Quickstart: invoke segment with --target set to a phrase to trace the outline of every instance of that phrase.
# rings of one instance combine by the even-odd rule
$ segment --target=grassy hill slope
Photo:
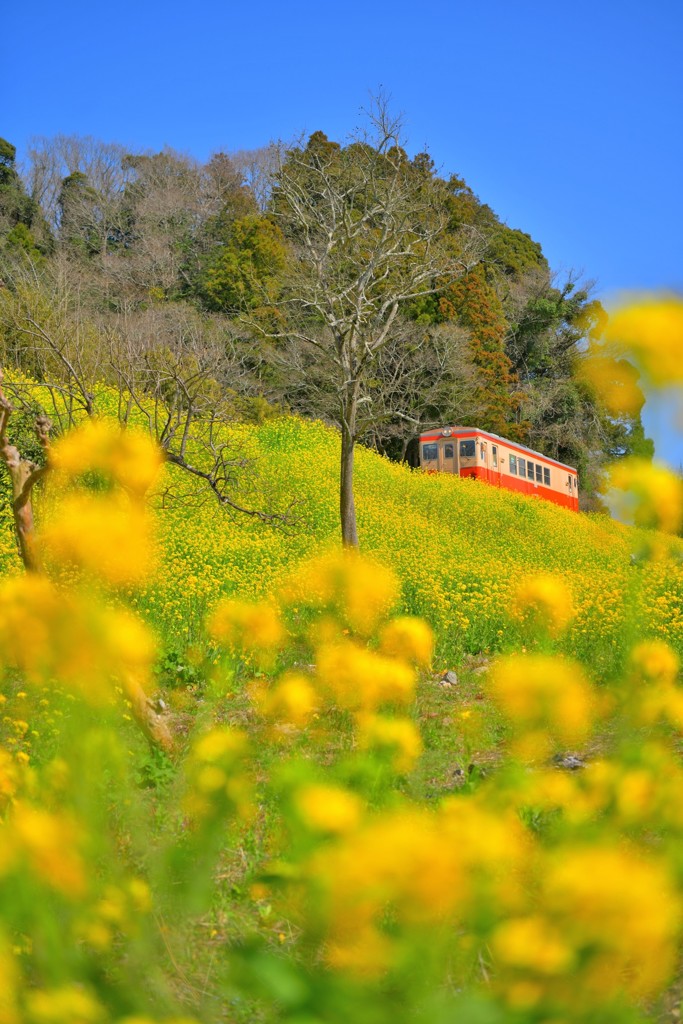
[[[648,540],[647,535],[603,516],[576,514],[544,502],[463,479],[417,473],[359,447],[356,468],[356,498],[362,551],[395,569],[401,579],[404,610],[425,617],[436,631],[438,656],[444,664],[458,663],[463,654],[518,648],[525,637],[509,614],[510,591],[525,575],[541,572],[559,573],[573,593],[578,615],[563,644],[567,651],[608,668],[635,636],[659,636],[683,651],[683,571],[678,540],[667,542],[669,557],[633,564],[633,557]],[[256,427],[237,426],[234,431],[235,450],[247,451],[253,461],[239,498],[251,507],[282,509],[294,502],[295,525],[282,529],[226,513],[201,486],[188,498],[194,481],[168,466],[153,498],[160,530],[160,570],[156,580],[130,599],[159,628],[172,650],[198,639],[206,612],[223,593],[259,597],[273,592],[302,560],[338,543],[338,434],[322,424],[284,417]],[[0,518],[0,575],[18,569],[9,517]],[[179,496],[169,499],[169,484]]]
[[[518,647],[525,639],[508,613],[510,591],[527,573],[558,572],[573,592],[578,615],[564,643],[568,651],[592,661],[611,658],[636,637],[657,635],[683,650],[683,571],[678,540],[670,541],[670,558],[634,563],[632,557],[648,541],[647,535],[603,516],[587,516],[465,479],[417,473],[360,448],[357,455],[356,496],[362,550],[395,569],[401,580],[405,611],[425,617],[437,632],[438,653],[445,663],[457,662],[464,653]],[[245,503],[280,509],[296,499],[300,523],[287,531],[265,526],[242,517],[230,518],[208,495],[200,502],[177,501],[159,511],[163,552],[159,585],[139,596],[141,606],[163,620],[170,637],[194,636],[205,611],[223,593],[260,596],[272,592],[302,559],[338,543],[338,435],[325,425],[287,418],[236,431],[236,438],[256,460]]]

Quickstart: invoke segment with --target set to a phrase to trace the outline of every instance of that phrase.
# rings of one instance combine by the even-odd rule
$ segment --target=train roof
[[[435,428],[420,435],[420,442],[427,440],[433,440],[444,437],[453,436],[459,436],[463,434],[470,434],[482,435],[503,443],[515,449],[552,463],[564,469],[577,473],[576,468],[528,447],[481,428],[460,426],[447,426],[442,428]]]

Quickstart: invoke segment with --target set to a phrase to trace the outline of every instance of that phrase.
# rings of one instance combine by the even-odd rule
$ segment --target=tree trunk
[[[353,486],[353,471],[355,440],[343,427],[342,436],[340,490],[340,508],[342,543],[345,547],[358,547],[358,541]]]
[[[342,542],[344,547],[358,548],[359,544],[357,530],[353,483],[354,458],[358,393],[358,385],[355,381],[347,385],[342,411],[340,485],[340,511]]]
[[[32,500],[33,487],[46,470],[32,461],[22,457],[17,447],[9,442],[7,434],[8,423],[12,412],[12,407],[2,388],[2,375],[0,371],[0,459],[5,465],[10,476],[12,491],[12,508],[15,530],[20,556],[26,571],[39,571],[39,566],[34,547],[34,522]],[[36,418],[36,432],[42,447],[46,452],[49,442],[50,422],[43,415]]]
[[[26,570],[32,572],[40,571],[34,548],[34,522],[31,493],[37,469],[34,463],[20,457],[17,448],[6,444],[2,448],[1,456],[9,472],[12,486],[12,507],[16,537],[22,562]]]

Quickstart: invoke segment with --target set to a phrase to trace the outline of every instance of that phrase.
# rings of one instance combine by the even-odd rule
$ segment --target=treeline
[[[360,137],[342,147],[317,131],[300,144],[213,156],[205,164],[173,151],[138,153],[91,138],[60,136],[32,141],[21,171],[11,142],[0,139],[0,364],[44,384],[49,416],[63,426],[80,410],[92,413],[95,382],[107,381],[120,390],[122,419],[144,405],[153,431],[172,458],[207,480],[220,499],[240,505],[233,492],[235,457],[214,440],[211,429],[200,431],[205,455],[191,460],[188,446],[195,430],[229,419],[257,420],[283,409],[344,425],[348,410],[341,393],[356,370],[344,365],[343,344],[367,345],[366,336],[381,339],[362,368],[354,436],[395,459],[415,459],[415,437],[426,427],[448,423],[470,424],[495,431],[578,467],[587,498],[593,493],[601,465],[615,457],[653,452],[638,415],[615,420],[580,370],[587,331],[599,327],[604,311],[579,282],[555,279],[539,245],[523,231],[507,227],[459,176],[441,177],[425,152],[411,158],[400,146]]]

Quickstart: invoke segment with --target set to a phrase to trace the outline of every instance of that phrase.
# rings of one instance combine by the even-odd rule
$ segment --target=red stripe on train
[[[482,467],[472,467],[461,470],[459,475],[464,478],[469,478],[506,489],[512,492],[540,498],[575,511],[579,511],[578,498],[562,493],[538,483],[492,470],[488,470]]]

